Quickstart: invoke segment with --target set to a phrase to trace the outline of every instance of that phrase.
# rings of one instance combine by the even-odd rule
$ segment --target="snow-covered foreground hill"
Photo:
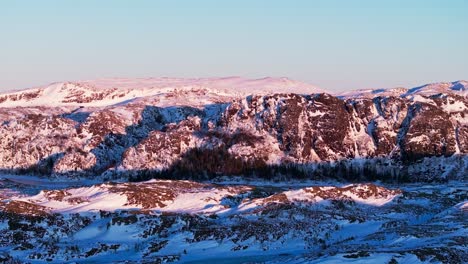
[[[31,178],[25,180],[18,176],[9,176],[1,180],[0,225],[0,259],[5,260],[36,263],[119,263],[155,263],[170,262],[193,263],[218,263],[223,260],[232,263],[250,262],[284,263],[330,263],[347,262],[370,263],[448,263],[462,263],[468,260],[466,240],[467,193],[468,187],[460,182],[438,185],[413,184],[402,186],[391,185],[322,183],[318,182],[274,183],[260,182],[256,185],[231,185],[180,181],[158,180],[136,183],[109,183],[72,187],[77,182],[63,183],[60,188],[40,189],[46,186],[53,187],[49,181]]]

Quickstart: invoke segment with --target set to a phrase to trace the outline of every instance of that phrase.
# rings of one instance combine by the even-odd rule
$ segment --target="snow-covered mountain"
[[[252,262],[281,263],[467,263],[466,231],[468,156],[468,98],[465,93],[466,82],[432,84],[410,89],[401,88],[357,91],[334,95],[307,84],[283,78],[268,78],[253,80],[234,77],[201,79],[154,78],[144,79],[113,79],[62,83],[0,95],[0,263],[156,263],[179,262],[185,263]]]
[[[413,95],[417,94],[422,95],[430,95],[442,93],[453,93],[458,95],[467,96],[468,94],[468,81],[464,80],[452,82],[445,82],[428,84],[410,89],[409,90],[406,95]]]
[[[379,96],[388,96],[399,97],[406,94],[409,90],[409,89],[401,87],[396,87],[398,88],[376,89],[364,89],[354,90],[343,92],[338,93],[337,96],[341,98],[373,98]]]
[[[274,78],[268,77],[260,79],[247,79],[239,77],[228,77],[226,78],[205,78],[193,79],[171,78],[150,78],[128,79],[120,78],[106,79],[72,82],[61,82],[42,87],[9,93],[0,94],[0,107],[63,106],[107,106],[141,98],[162,95],[169,93],[177,92],[198,91],[200,96],[202,94],[214,94],[226,97],[233,97],[246,96],[252,94],[259,94],[282,93],[294,91],[295,93],[306,94],[324,92],[315,86],[285,78]],[[198,96],[195,98],[186,98],[188,99],[202,99]]]
[[[465,82],[423,86],[417,89],[391,89],[387,93],[371,92],[372,96],[335,96],[325,93],[312,86],[282,78],[278,79],[269,78],[250,80],[235,77],[211,79],[118,79],[56,84],[41,88],[3,95],[3,106],[0,110],[1,123],[0,130],[0,168],[10,172],[38,172],[50,175],[121,177],[150,177],[151,173],[183,174],[186,169],[196,175],[179,177],[211,177],[219,174],[240,175],[291,163],[322,175],[331,173],[338,168],[333,164],[338,161],[345,167],[347,177],[362,177],[370,166],[381,177],[439,178],[444,179],[466,177],[468,168],[468,98],[458,94]]]
[[[443,82],[427,84],[420,86],[412,88],[407,88],[399,87],[395,88],[379,89],[364,89],[351,91],[341,92],[336,95],[342,98],[372,98],[378,96],[391,96],[411,98],[417,95],[424,96],[430,96],[440,94],[449,94],[463,96],[468,96],[468,81],[460,80],[461,81],[449,82]]]

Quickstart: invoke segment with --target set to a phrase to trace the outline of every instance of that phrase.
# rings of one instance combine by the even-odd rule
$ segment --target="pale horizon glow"
[[[468,1],[461,0],[443,1],[430,0],[394,1],[299,0],[295,1],[217,1],[211,0],[189,1],[125,1],[17,0],[0,3],[0,91],[23,89],[60,81],[73,81],[108,78],[169,77],[193,78],[239,76],[249,78],[284,77],[309,83],[330,91],[372,88],[413,87],[434,82],[450,82],[468,78],[468,16]]]

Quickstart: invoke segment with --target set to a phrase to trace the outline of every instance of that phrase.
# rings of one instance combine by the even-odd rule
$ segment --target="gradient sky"
[[[89,79],[109,77],[197,77],[240,76],[258,78],[267,76],[280,77],[284,76],[314,84],[331,91],[402,86],[410,87],[431,82],[468,79],[468,1],[464,0],[381,0],[357,1],[345,0],[263,1],[247,0],[225,1],[169,1],[65,0],[47,1],[0,0],[0,91],[41,85],[56,81]]]

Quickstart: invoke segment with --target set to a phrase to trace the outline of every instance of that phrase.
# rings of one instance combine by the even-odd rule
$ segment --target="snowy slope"
[[[17,185],[9,181],[1,181],[5,197],[0,200],[0,261],[7,263],[183,263],[364,263],[466,263],[466,215],[467,187],[461,181],[438,185],[413,184],[394,186],[379,186],[372,184],[361,184],[338,186],[316,182],[311,187],[299,188],[293,183],[272,186],[265,182],[257,182],[257,186],[229,185],[217,185],[184,181],[153,181],[137,183],[109,183],[80,188],[42,190],[36,195],[23,195],[42,182],[30,178],[26,185]]]
[[[180,170],[177,166],[189,166],[194,173],[241,175],[250,168],[258,168],[289,163],[298,165],[315,164],[310,170],[335,177],[333,165],[317,167],[319,163],[341,161],[341,165],[363,177],[368,168],[392,178],[410,171],[415,179],[464,178],[468,169],[468,98],[454,94],[427,96],[416,94],[410,99],[396,95],[365,98],[340,98],[324,93],[310,95],[292,93],[240,96],[231,91],[219,92],[227,87],[244,87],[242,92],[257,91],[266,92],[273,87],[283,87],[292,81],[285,79],[248,80],[237,78],[219,79],[195,79],[103,80],[80,84],[56,84],[35,92],[26,92],[5,99],[4,104],[19,105],[23,107],[0,107],[0,168],[12,172],[29,172],[60,176],[76,176],[128,178],[145,171]],[[29,108],[25,101],[35,105],[49,103],[58,107],[37,106]],[[212,88],[197,88],[192,85],[197,82]],[[400,167],[399,161],[404,161],[405,168]],[[307,89],[298,84],[298,90]],[[118,82],[121,86],[112,88]]]
[[[428,84],[410,89],[408,91],[405,95],[407,96],[410,95],[432,95],[442,93],[451,93],[464,96],[468,96],[468,81],[464,80],[452,82],[446,82],[434,83]]]
[[[334,200],[340,200],[374,206],[382,206],[389,203],[402,193],[398,190],[391,190],[371,184],[358,184],[341,187],[329,186],[323,186],[300,188],[293,191],[279,191],[274,195],[263,198],[248,199],[254,187],[241,185],[233,186],[220,186],[208,184],[203,184],[187,181],[151,180],[145,182],[135,183],[103,184],[86,187],[57,190],[43,191],[33,196],[11,196],[9,202],[21,201],[42,207],[51,212],[66,213],[79,213],[91,211],[114,211],[127,209],[146,210],[154,210],[162,212],[215,214],[239,213],[254,209],[258,210],[273,202],[286,204],[295,202],[318,203]]]
[[[442,82],[427,84],[409,89],[400,87],[396,88],[378,89],[364,89],[341,92],[336,94],[338,96],[342,98],[373,98],[379,96],[388,96],[403,97],[412,98],[415,96],[430,96],[440,94],[448,94],[464,96],[468,96],[468,81],[464,80],[460,80],[453,82]]]
[[[402,95],[407,93],[409,89],[401,87],[397,87],[399,88],[377,89],[361,89],[342,92],[336,94],[338,97],[343,98],[373,98],[379,96],[394,96],[398,97]]]
[[[324,92],[324,91],[312,85],[284,78],[273,78],[269,77],[260,79],[249,79],[238,77],[228,77],[226,78],[203,78],[193,79],[171,78],[139,78],[132,79],[118,78],[56,83],[46,86],[17,92],[0,94],[0,107],[12,107],[19,106],[23,107],[38,106],[58,106],[71,105],[94,106],[107,106],[129,101],[138,98],[161,95],[162,96],[172,93],[188,91],[197,91],[219,95],[221,98],[226,97],[242,97],[253,94],[288,93],[310,94]]]

